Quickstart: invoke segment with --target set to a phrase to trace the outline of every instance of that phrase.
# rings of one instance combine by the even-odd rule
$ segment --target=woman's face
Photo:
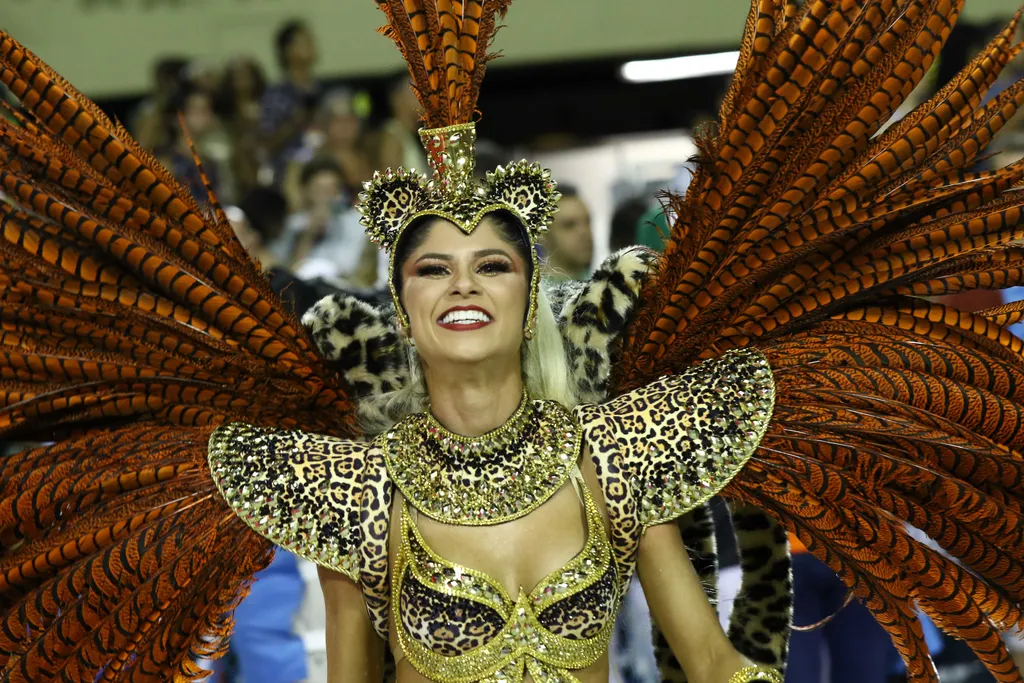
[[[455,363],[473,363],[515,355],[517,359],[523,338],[523,327],[528,301],[527,264],[515,247],[504,240],[491,218],[486,218],[470,235],[466,235],[453,224],[443,219],[435,219],[422,229],[427,232],[424,241],[412,251],[401,265],[402,283],[400,297],[409,320],[411,335],[419,355],[428,365],[441,361]]]

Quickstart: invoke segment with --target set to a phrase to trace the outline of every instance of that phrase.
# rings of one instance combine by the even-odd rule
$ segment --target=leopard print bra
[[[583,549],[565,565],[551,572],[532,589],[514,597],[489,575],[447,561],[430,548],[416,526],[408,504],[402,507],[400,543],[392,587],[392,605],[398,605],[396,634],[404,654],[418,671],[431,672],[431,677],[444,682],[469,681],[487,682],[520,680],[524,667],[537,682],[575,681],[569,670],[585,668],[598,661],[608,648],[620,600],[618,575],[600,513],[578,474],[572,478],[585,509],[587,536]]]

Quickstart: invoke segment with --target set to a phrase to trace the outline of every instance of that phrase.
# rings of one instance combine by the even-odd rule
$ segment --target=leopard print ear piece
[[[644,247],[635,246],[626,248],[609,256],[594,272],[588,281],[561,283],[547,291],[561,331],[572,378],[575,382],[578,397],[585,402],[600,403],[607,399],[608,384],[619,346],[619,339],[634,313],[650,268],[658,259],[658,254]]]
[[[366,233],[370,240],[379,245],[385,250],[390,250],[407,221],[428,205],[427,177],[412,170],[401,169],[397,171],[374,172],[373,179],[364,183],[364,191],[360,194],[356,209],[361,215],[360,223],[366,228]]]
[[[557,209],[556,205],[561,196],[557,189],[549,170],[541,168],[539,164],[519,161],[497,169],[487,174],[484,189],[486,198],[497,203],[506,204],[515,210],[531,232],[531,237],[536,241],[539,233],[547,230]]]
[[[354,398],[397,390],[406,384],[409,378],[408,359],[404,345],[394,324],[396,316],[392,305],[377,308],[349,295],[334,294],[319,300],[302,318],[302,323],[310,332],[322,356],[342,374]]]

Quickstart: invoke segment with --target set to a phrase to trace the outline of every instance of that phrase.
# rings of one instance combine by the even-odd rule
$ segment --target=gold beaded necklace
[[[409,416],[376,439],[384,456],[390,476],[409,502],[422,513],[441,522],[459,525],[491,525],[517,519],[537,508],[559,489],[577,465],[581,446],[581,430],[570,411],[554,401],[532,401],[524,392],[519,408],[503,425],[480,436],[469,437],[453,433],[441,425],[429,411]]]

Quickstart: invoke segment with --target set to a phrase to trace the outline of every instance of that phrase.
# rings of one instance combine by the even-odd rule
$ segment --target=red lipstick
[[[483,328],[493,322],[493,317],[487,310],[474,305],[458,306],[447,309],[437,320],[437,324],[442,328],[453,331],[470,331]]]

